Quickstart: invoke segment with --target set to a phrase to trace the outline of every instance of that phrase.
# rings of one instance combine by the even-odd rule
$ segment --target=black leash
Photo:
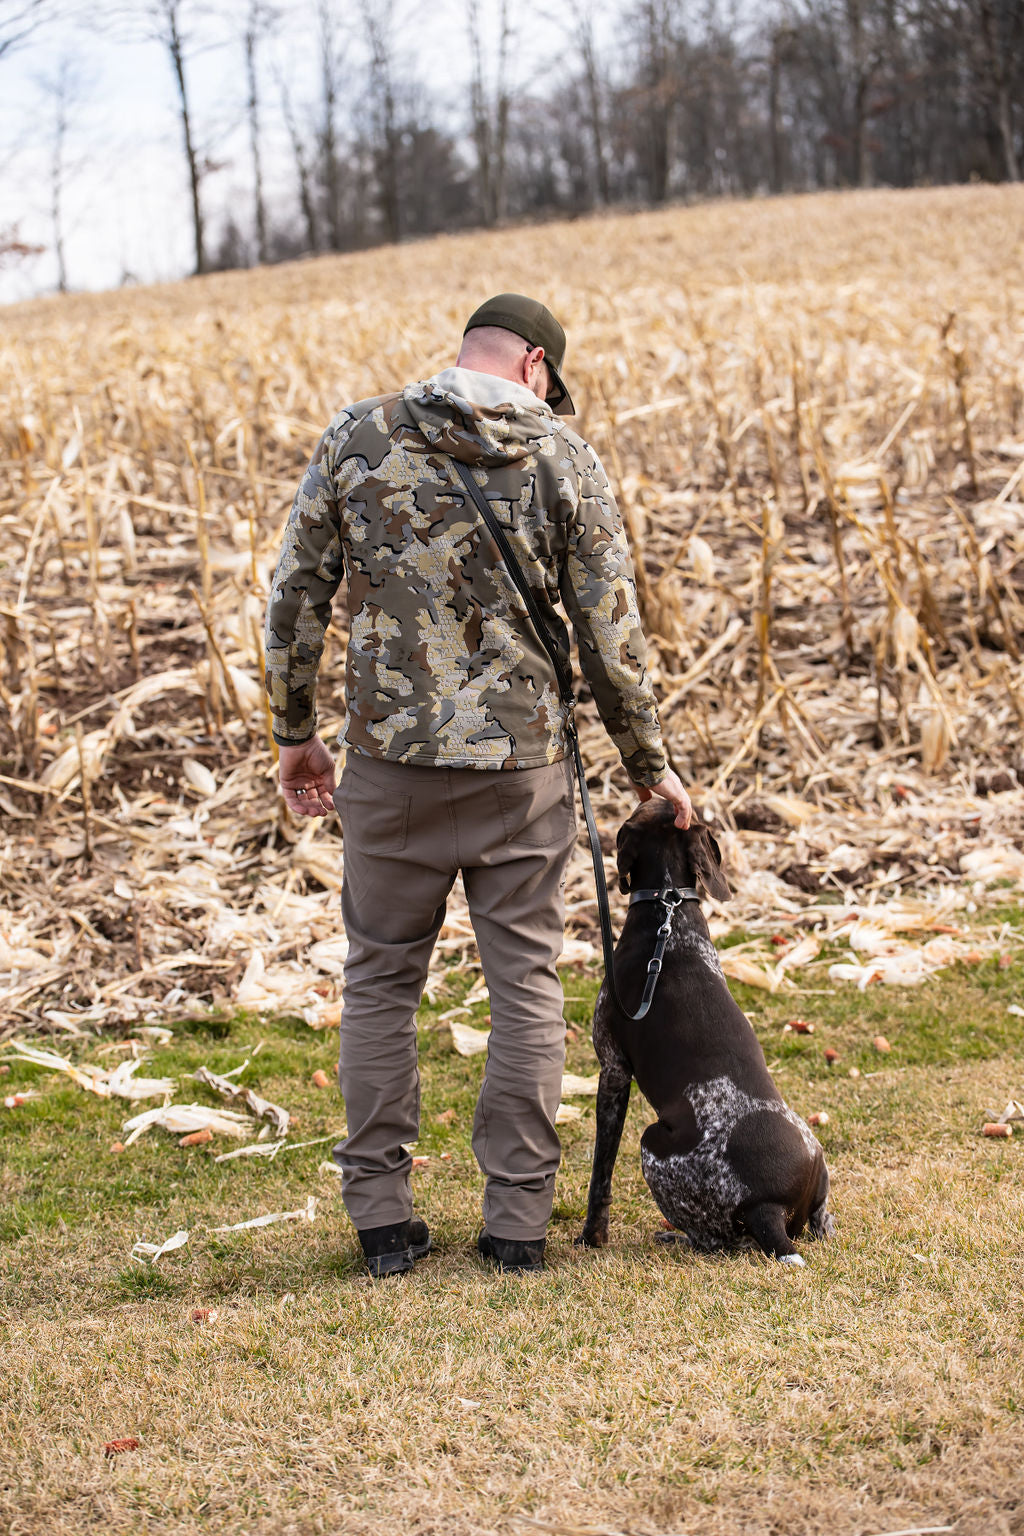
[[[685,901],[700,901],[699,893],[693,888],[672,888],[665,890],[642,889],[630,893],[630,906],[637,902],[658,900],[664,907],[664,918],[658,930],[654,955],[649,962],[643,995],[639,1009],[636,1013],[629,1016],[634,1022],[643,1018],[651,1006],[662,967],[662,960],[671,935],[673,920],[677,907]]]
[[[606,980],[611,999],[615,1007],[631,1021],[639,1021],[648,1013],[653,1000],[676,908],[684,901],[701,899],[693,888],[662,891],[644,890],[633,892],[629,901],[660,900],[666,909],[664,919],[659,929],[654,956],[649,963],[646,982],[639,1009],[633,1014],[624,1007],[616,989],[614,975],[614,940],[602,851],[583,766],[574,715],[576,703],[567,648],[564,655],[558,650],[506,535],[467,464],[453,459],[455,468],[496,543],[510,577],[518,590],[534,628],[554,668],[561,703],[567,712],[566,729],[575,768],[592,856]]]

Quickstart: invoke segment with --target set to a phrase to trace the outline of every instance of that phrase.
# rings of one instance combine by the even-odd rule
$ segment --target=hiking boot
[[[485,1228],[479,1234],[477,1248],[481,1258],[503,1271],[513,1273],[539,1272],[544,1269],[545,1239],[531,1240],[505,1239],[489,1234]]]
[[[407,1272],[413,1268],[415,1261],[427,1254],[431,1247],[429,1229],[422,1219],[413,1217],[405,1221],[374,1228],[357,1230],[369,1274],[374,1278]]]

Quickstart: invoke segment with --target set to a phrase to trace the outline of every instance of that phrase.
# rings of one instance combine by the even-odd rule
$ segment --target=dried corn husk
[[[133,1245],[130,1256],[140,1261],[155,1265],[161,1257],[182,1247],[188,1242],[190,1234],[188,1230],[181,1229],[160,1244],[154,1244],[140,1240]]]
[[[1002,188],[925,191],[911,203],[807,203],[815,238],[794,251],[784,199],[745,213],[744,284],[719,281],[735,250],[729,210],[674,210],[548,230],[545,255],[588,274],[560,301],[574,334],[585,429],[624,494],[667,744],[702,808],[719,821],[733,901],[714,916],[757,934],[797,916],[804,933],[844,941],[828,903],[864,909],[875,926],[888,906],[926,899],[986,949],[985,909],[997,881],[1024,885],[1024,801],[1018,743],[1024,703],[1024,617],[1018,580],[1024,552],[1019,426],[1007,413],[1021,376],[1020,329],[1005,324],[990,263],[1011,260]],[[295,1013],[317,1028],[338,1024],[344,946],[337,906],[344,854],[336,823],[295,827],[276,796],[261,681],[260,622],[298,467],[336,407],[337,380],[315,344],[327,317],[353,398],[418,377],[458,319],[481,258],[472,239],[421,246],[414,296],[385,253],[342,257],[350,286],[388,292],[396,326],[383,351],[361,308],[338,304],[336,258],[222,280],[215,324],[192,289],[71,298],[50,314],[34,305],[5,314],[0,393],[0,501],[4,780],[0,792],[0,1036],[162,1025],[213,1005]],[[933,282],[935,225],[964,329],[974,329],[969,475],[940,357]],[[589,699],[578,710],[583,751],[605,845],[636,802]],[[579,846],[568,866],[566,964],[598,958],[590,855]],[[441,997],[447,967],[479,968],[465,897],[455,890],[427,981],[427,998]],[[766,991],[823,980],[815,965],[753,948],[726,962]],[[343,603],[321,679],[322,732],[331,740],[342,716]],[[869,961],[891,979],[916,973],[912,956],[850,950],[860,980]],[[690,281],[684,305],[661,237],[683,249]]]
[[[451,1019],[449,1027],[454,1048],[460,1055],[468,1056],[487,1052],[490,1034],[489,1030],[481,1031]]]
[[[24,1042],[16,1041],[11,1044],[12,1059],[22,1060],[64,1073],[81,1087],[101,1097],[118,1097],[133,1101],[156,1097],[166,1097],[176,1089],[176,1080],[171,1078],[147,1079],[133,1076],[141,1064],[140,1059],[124,1061],[114,1070],[91,1066],[77,1067],[54,1051],[36,1047]]]
[[[123,1130],[126,1134],[125,1147],[132,1145],[144,1132],[154,1126],[164,1129],[174,1135],[181,1135],[208,1128],[215,1134],[227,1135],[239,1139],[251,1134],[255,1123],[250,1117],[230,1110],[216,1110],[198,1104],[180,1105],[173,1104],[144,1112],[125,1122]]]
[[[207,1229],[213,1234],[223,1234],[261,1228],[284,1221],[293,1220],[301,1220],[309,1222],[315,1221],[318,1202],[317,1196],[309,1195],[305,1206],[296,1210],[266,1214],[233,1224]]]
[[[201,1066],[193,1075],[226,1099],[241,1099],[257,1119],[265,1119],[280,1138],[286,1136],[291,1116],[288,1111],[256,1094],[252,1089],[231,1082],[224,1076],[213,1073],[208,1067]]]
[[[598,1073],[587,1078],[570,1073],[564,1073],[562,1078],[561,1093],[563,1098],[582,1096],[594,1096],[598,1093],[599,1079]]]

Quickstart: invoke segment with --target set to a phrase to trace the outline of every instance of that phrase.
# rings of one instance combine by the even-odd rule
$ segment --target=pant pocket
[[[561,847],[576,831],[576,822],[572,775],[567,764],[559,763],[550,769],[510,771],[502,774],[494,787],[500,810],[506,845]]]
[[[346,762],[334,799],[342,821],[343,840],[370,852],[394,854],[404,851],[407,842],[411,807],[411,796],[377,785],[363,778]]]

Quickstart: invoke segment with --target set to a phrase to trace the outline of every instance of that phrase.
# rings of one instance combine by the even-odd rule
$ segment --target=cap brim
[[[576,415],[574,404],[558,371],[551,362],[549,358],[545,357],[546,362],[554,388],[544,399],[555,414],[563,416]]]

